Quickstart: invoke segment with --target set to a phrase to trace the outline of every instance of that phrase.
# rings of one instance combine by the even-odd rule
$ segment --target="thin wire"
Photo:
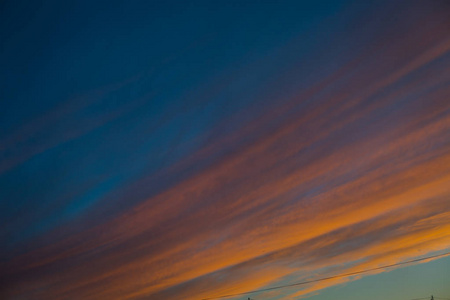
[[[446,298],[435,296],[434,295],[434,299],[437,299],[450,300],[450,298]],[[430,299],[430,297],[422,297],[424,298],[420,298],[410,299],[411,300],[417,300]]]
[[[224,295],[216,297],[203,298],[202,300],[209,300],[226,298],[245,295],[261,292],[269,291],[279,289],[307,284],[322,281],[338,278],[351,276],[369,272],[372,271],[393,267],[426,260],[450,255],[450,252],[440,254],[412,260],[402,262],[383,266],[364,270],[348,273],[342,274],[306,281],[285,285],[276,286],[263,289],[256,290],[239,293]]]

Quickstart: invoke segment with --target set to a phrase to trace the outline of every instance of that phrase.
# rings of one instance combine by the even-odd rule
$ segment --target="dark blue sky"
[[[1,137],[4,142],[1,183],[3,192],[10,200],[3,203],[2,215],[18,220],[30,206],[36,209],[29,216],[4,234],[15,236],[10,241],[33,236],[60,224],[86,210],[116,188],[142,172],[151,173],[191,153],[207,142],[201,134],[248,105],[270,105],[262,94],[273,92],[262,87],[285,73],[292,74],[289,64],[295,63],[305,70],[295,70],[295,76],[304,75],[312,71],[310,59],[316,54],[309,44],[321,44],[317,32],[325,36],[330,35],[316,28],[337,14],[343,3],[290,2],[265,2],[257,3],[234,1],[193,3],[184,1],[168,3],[147,1],[113,1],[109,2],[51,1],[24,3],[12,1],[3,3],[0,29],[4,41],[1,54],[1,87],[4,104],[1,114]],[[252,116],[244,116],[234,120],[223,129],[226,133],[237,129]],[[289,52],[279,49],[289,43],[294,44]],[[77,190],[83,190],[68,194],[66,190]],[[297,58],[299,51],[305,56]]]
[[[394,1],[126,1],[15,1],[0,2],[0,246],[0,286],[6,298],[160,299],[167,297],[195,299],[299,281],[309,276],[305,269],[319,275],[379,265],[449,250],[448,158],[449,149],[450,9],[444,2]],[[340,282],[277,294],[258,295],[264,299],[299,298]]]

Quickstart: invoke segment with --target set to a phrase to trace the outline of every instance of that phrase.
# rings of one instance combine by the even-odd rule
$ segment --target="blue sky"
[[[3,1],[0,5],[0,100],[0,270],[0,295],[8,299],[82,298],[87,299],[197,299],[258,289],[393,263],[448,251],[450,246],[449,141],[450,107],[448,102],[450,77],[449,6],[442,2],[368,1],[100,1]],[[256,299],[302,299],[359,298],[369,290],[374,299],[414,298],[434,294],[450,298],[447,281],[448,257],[443,259],[360,278],[251,296]]]

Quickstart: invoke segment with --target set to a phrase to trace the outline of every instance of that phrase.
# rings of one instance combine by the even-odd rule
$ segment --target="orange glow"
[[[217,139],[176,164],[143,178],[127,191],[130,195],[159,176],[178,173],[209,158],[211,163],[105,223],[19,256],[3,265],[12,275],[40,273],[38,280],[21,280],[7,291],[9,297],[44,299],[50,294],[58,299],[163,299],[198,299],[242,292],[336,274],[357,271],[397,262],[450,248],[450,89],[450,41],[441,21],[434,36],[426,37],[428,31],[410,31],[401,39],[381,42],[373,47],[381,52],[366,51],[306,91],[298,91],[296,98],[272,100],[281,104],[233,133]],[[282,294],[287,299],[309,295],[324,288],[357,279],[353,277],[326,281],[262,295],[267,298]],[[232,149],[224,154],[213,156],[223,149]],[[434,74],[437,63],[444,71]],[[207,133],[213,135],[219,128],[211,128]],[[402,57],[394,63],[384,59]]]

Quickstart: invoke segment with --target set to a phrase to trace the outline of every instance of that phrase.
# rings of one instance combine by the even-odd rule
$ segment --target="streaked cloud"
[[[294,53],[304,48],[296,34],[248,63],[234,63],[185,89],[170,94],[163,83],[157,89],[145,88],[165,72],[139,75],[68,102],[27,123],[2,139],[0,170],[5,186],[26,168],[38,170],[30,161],[53,155],[52,149],[62,147],[65,180],[57,181],[54,187],[35,196],[39,199],[56,199],[31,212],[33,201],[5,207],[15,212],[0,227],[2,240],[18,235],[2,252],[0,279],[4,282],[1,287],[7,299],[199,299],[239,293],[373,268],[448,250],[450,245],[450,39],[447,5],[432,1],[433,5],[425,10],[424,4],[391,4],[369,16],[365,10],[351,6],[346,13],[368,18],[362,27],[342,32],[319,28],[316,35],[336,35],[318,42],[308,42],[308,47],[323,45],[318,58],[315,53],[303,54],[312,61],[299,60]],[[257,294],[258,299],[300,299],[328,287],[356,280],[361,277],[343,278]],[[181,52],[165,64],[168,74],[177,73],[176,61],[214,42],[212,38]],[[377,16],[390,16],[398,5],[405,8],[394,20],[380,21]],[[341,28],[347,23],[336,17],[322,23],[330,22]],[[162,95],[181,102],[157,104]],[[41,230],[29,234],[31,224],[44,224]],[[324,47],[337,38],[339,51]],[[93,154],[81,146],[86,140],[95,150]],[[302,65],[314,71],[310,77],[301,71]]]

